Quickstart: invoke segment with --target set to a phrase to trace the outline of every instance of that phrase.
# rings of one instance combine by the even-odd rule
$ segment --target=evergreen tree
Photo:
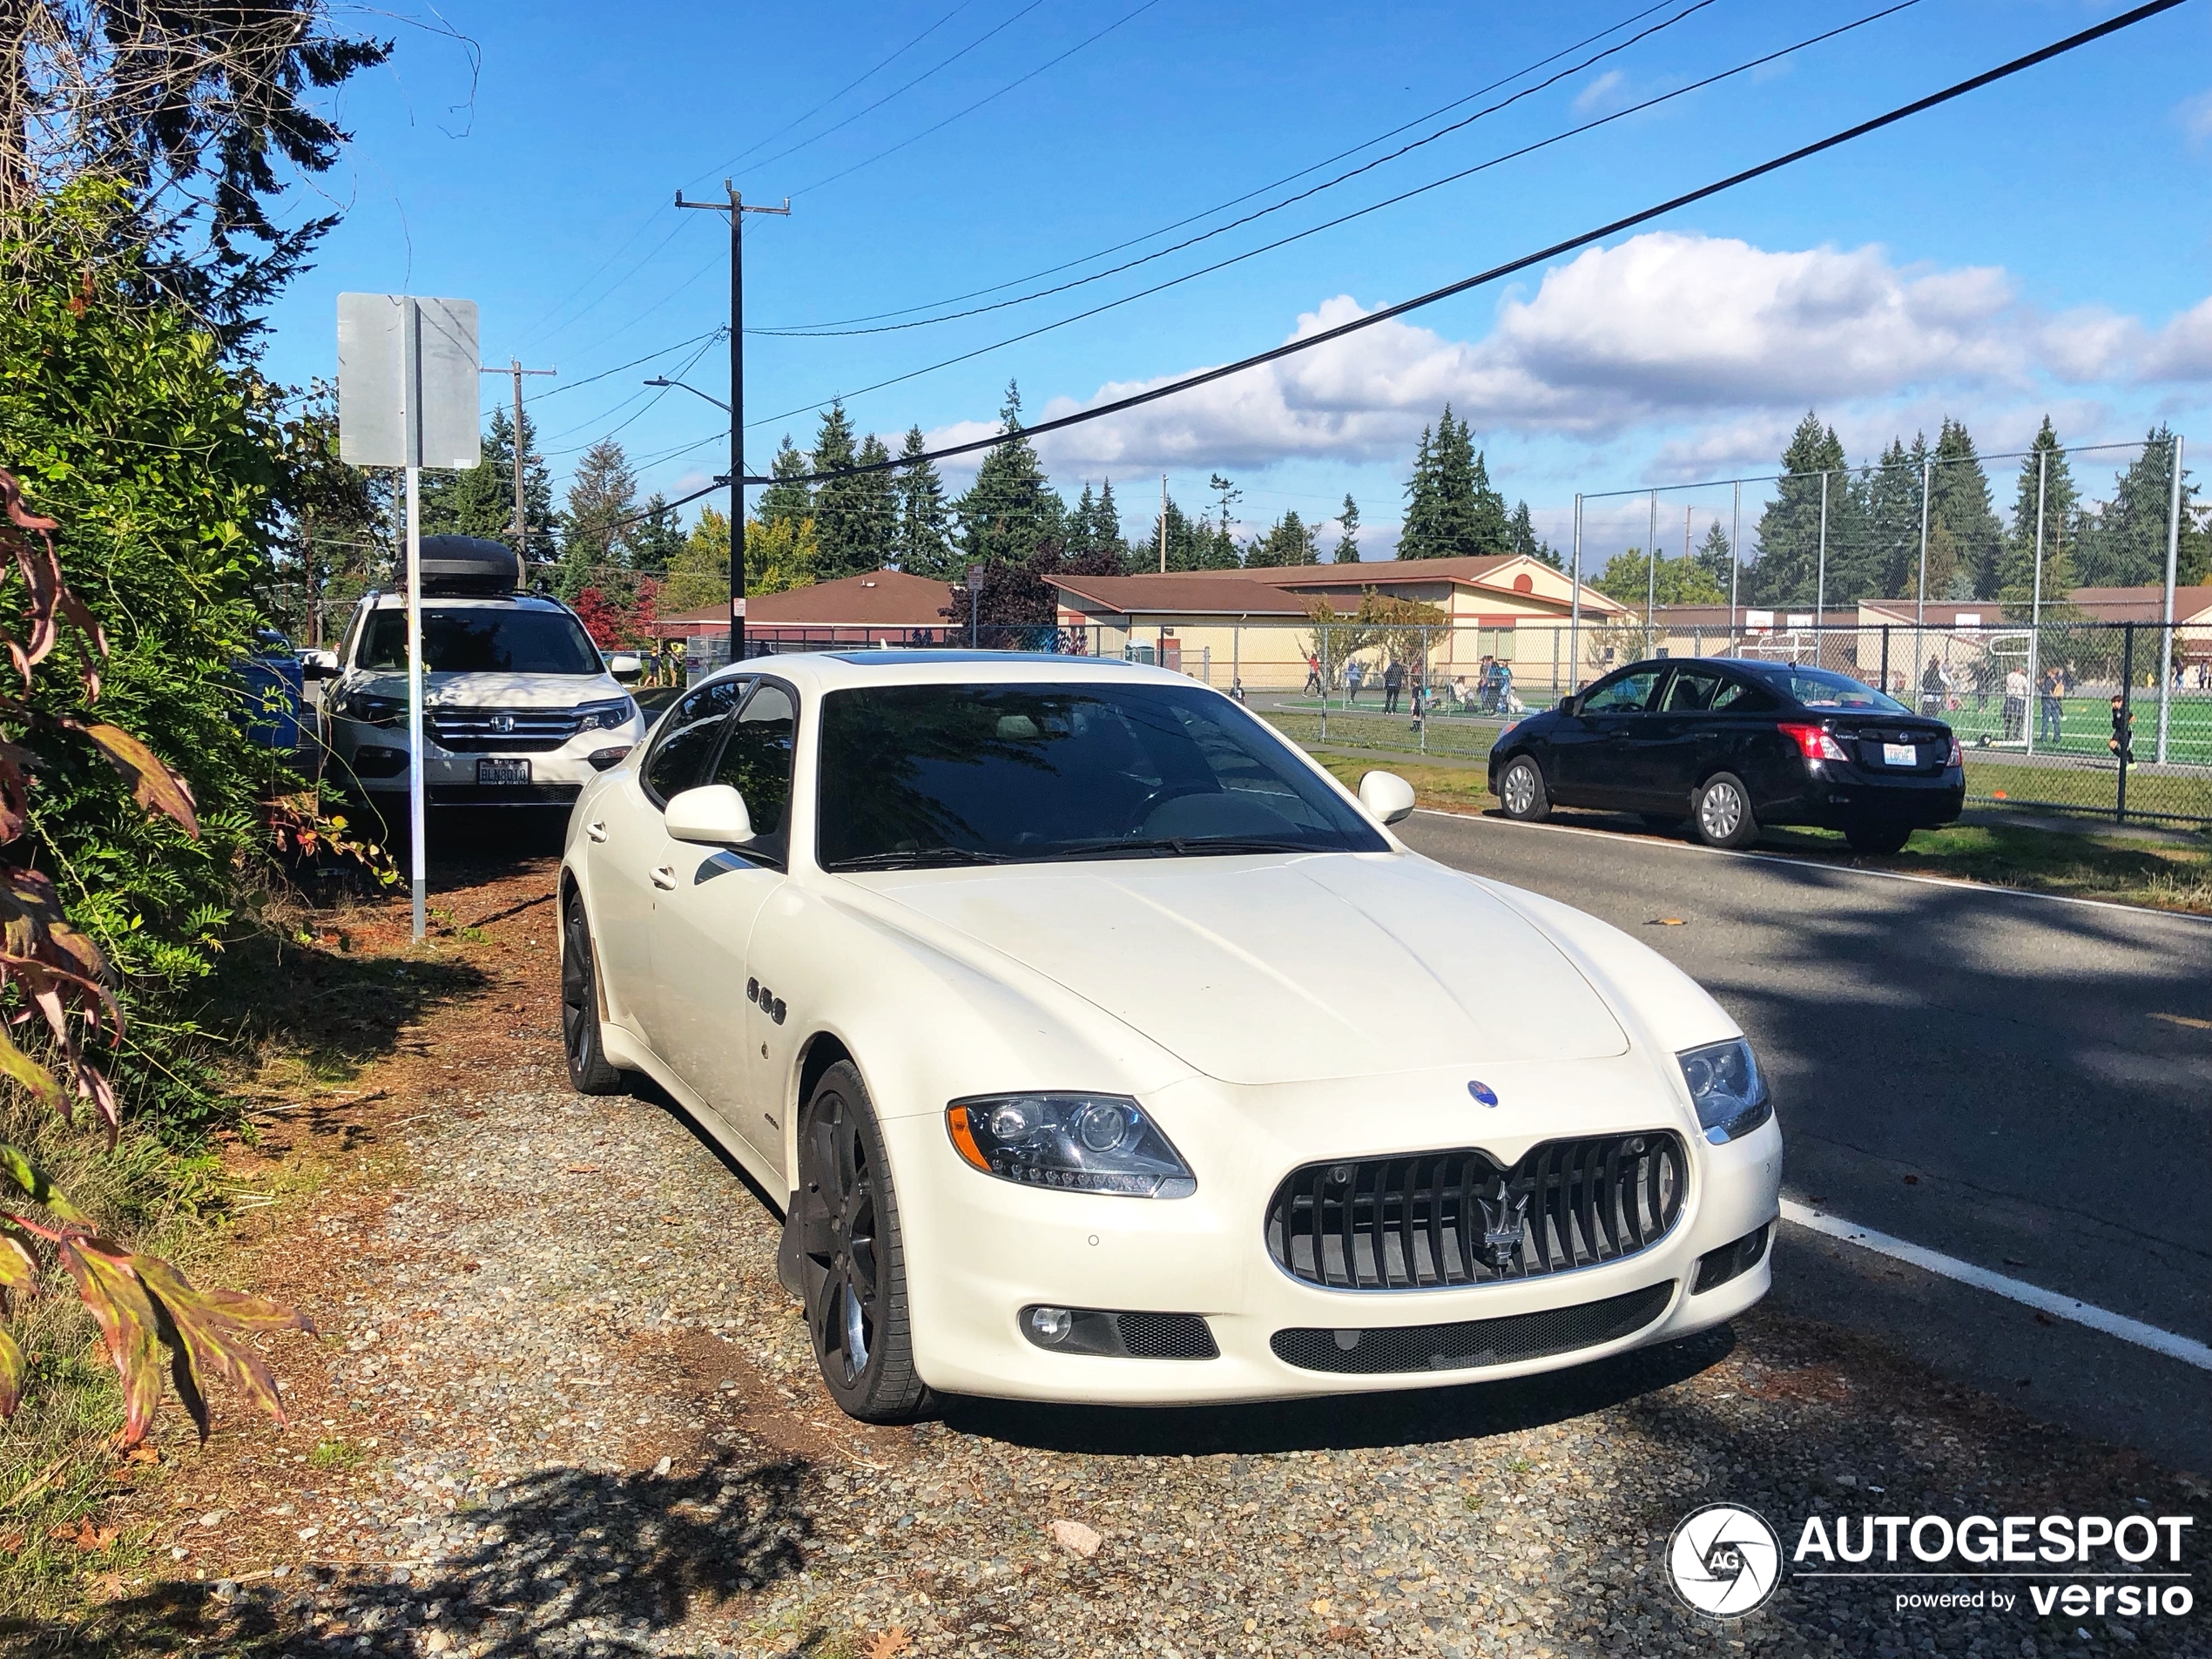
[[[1243,493],[1226,475],[1217,473],[1211,475],[1209,486],[1216,494],[1216,510],[1209,522],[1211,532],[1201,557],[1201,568],[1216,569],[1235,568],[1244,562],[1234,538],[1232,512],[1234,504]]]
[[[1332,556],[1332,562],[1340,564],[1361,562],[1357,537],[1360,525],[1359,510],[1352,496],[1347,491],[1339,517],[1340,533]]]
[[[1440,556],[1443,509],[1437,474],[1435,446],[1430,428],[1424,426],[1417,443],[1412,474],[1406,489],[1406,507],[1395,556],[1401,561]]]
[[[755,509],[757,516],[765,523],[807,518],[814,516],[813,489],[804,482],[791,482],[814,470],[806,454],[797,450],[789,435],[785,435],[772,464],[771,474],[778,482],[765,488]]]
[[[1832,428],[1824,428],[1815,413],[1808,411],[1782,455],[1783,477],[1778,481],[1775,498],[1764,509],[1757,529],[1758,548],[1754,588],[1762,604],[1804,604],[1813,602],[1818,584],[1824,472],[1828,475],[1829,544],[1835,546],[1838,505],[1850,497],[1844,449]]]
[[[1923,464],[1928,455],[1924,435],[1918,435],[1911,449],[1895,437],[1881,455],[1879,467],[1866,476],[1863,490],[1868,550],[1858,574],[1858,590],[1844,597],[1895,598],[1915,597],[1919,581],[1920,523]]]
[[[1555,570],[1563,570],[1563,562],[1559,553],[1534,532],[1528,503],[1524,500],[1518,504],[1509,525],[1507,550],[1512,553],[1530,557],[1549,565]]]
[[[1095,495],[1087,481],[1078,502],[1068,519],[1065,553],[1068,559],[1081,562],[1086,570],[1122,570],[1129,556],[1121,537],[1118,514],[1109,480],[1105,482],[1102,492]]]
[[[1094,511],[1090,532],[1092,553],[1111,558],[1120,564],[1126,564],[1131,557],[1131,550],[1123,539],[1117,505],[1109,477],[1103,482]]]
[[[1264,535],[1254,538],[1243,560],[1247,566],[1283,567],[1312,565],[1320,562],[1313,529],[1306,525],[1295,509],[1287,510]]]
[[[894,475],[897,521],[893,543],[894,563],[903,571],[949,582],[954,574],[954,560],[942,482],[933,462],[922,458],[927,448],[919,425],[909,428],[901,452],[902,465]]]
[[[610,589],[610,573],[630,564],[637,525],[621,523],[637,512],[636,480],[621,444],[610,437],[596,442],[583,454],[573,475],[561,519],[563,553],[554,578],[556,594],[570,600],[587,586]]]
[[[1400,560],[1502,554],[1512,549],[1512,532],[1503,499],[1489,483],[1486,458],[1474,450],[1469,424],[1455,418],[1447,403],[1433,435],[1425,427],[1417,448],[1413,475],[1407,485],[1407,511],[1398,553]]]
[[[1212,527],[1206,519],[1191,520],[1170,495],[1164,508],[1166,568],[1169,571],[1185,571],[1210,568],[1213,541]],[[1131,563],[1139,572],[1157,570],[1160,568],[1161,518],[1154,518],[1147,543],[1141,546],[1131,544]]]
[[[1467,551],[1478,556],[1504,555],[1514,550],[1512,527],[1502,496],[1492,487],[1487,469],[1487,456],[1481,451],[1474,455]],[[1471,442],[1471,431],[1463,421],[1460,428],[1461,445]]]
[[[2119,474],[2112,500],[2102,508],[2078,541],[2075,566],[2084,586],[2129,586],[2162,583],[2171,512],[2173,444],[2171,428],[2163,424],[2148,433],[2143,451]],[[2182,483],[2182,536],[2177,561],[2177,582],[2185,583],[2203,566],[2202,534],[2185,469]]]
[[[1931,523],[1942,523],[1952,540],[1957,574],[1952,584],[1972,583],[1966,597],[1993,596],[1999,584],[1999,567],[2004,544],[2003,532],[1993,508],[1988,481],[1964,423],[1944,418],[1934,452],[1929,508]]]
[[[656,491],[644,504],[644,519],[634,527],[631,564],[642,577],[664,577],[685,542],[684,534],[675,523],[674,510],[669,507],[663,493]]]
[[[1733,549],[1718,520],[1714,518],[1707,533],[1692,556],[1694,563],[1709,576],[1716,588],[1726,595],[1736,575]]]
[[[459,471],[432,470],[423,475],[421,522],[422,534],[461,534],[512,543],[514,523],[513,421],[505,407],[496,406],[490,417],[478,467]],[[523,422],[525,509],[529,522],[529,559],[536,563],[550,563],[557,554],[550,472],[536,447],[534,425],[526,410]]]
[[[2035,603],[2039,510],[2042,560],[2040,596],[2047,607],[2064,604],[2075,584],[2069,552],[2079,518],[2079,493],[2048,415],[2045,416],[2028,454],[2021,461],[2012,523],[1998,566],[1998,597],[2006,606],[2029,611]]]
[[[1033,446],[1023,436],[1018,387],[1010,381],[1000,415],[1003,441],[988,452],[969,489],[952,505],[958,523],[961,550],[969,561],[988,563],[1027,561],[1043,543],[1061,544],[1064,540],[1066,508],[1049,485]]]

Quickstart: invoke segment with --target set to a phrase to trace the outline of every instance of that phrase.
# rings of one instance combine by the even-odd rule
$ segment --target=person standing
[[[2046,668],[2042,673],[2039,700],[2038,740],[2056,744],[2061,740],[2063,712],[2063,682],[2059,670],[2054,666]]]
[[[1405,683],[1405,674],[1402,665],[1393,658],[1386,668],[1383,678],[1385,696],[1384,711],[1387,714],[1397,712],[1398,700]]]
[[[1355,704],[1365,680],[1365,668],[1363,664],[1356,658],[1348,664],[1345,671],[1345,705],[1351,709]]]
[[[2004,735],[2006,740],[2018,740],[2024,738],[2029,681],[2024,667],[2017,664],[2006,671],[2004,680],[2002,718]]]
[[[1310,651],[1307,656],[1307,674],[1304,689],[1305,693],[1319,696],[1324,694],[1321,676],[1319,659],[1318,654]]]

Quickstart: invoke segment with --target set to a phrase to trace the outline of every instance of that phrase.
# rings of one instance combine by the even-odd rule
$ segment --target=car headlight
[[[1134,1100],[1121,1096],[1068,1093],[1033,1093],[967,1098],[947,1107],[947,1125],[954,1147],[965,1162],[981,1171],[1018,1184],[1078,1191],[1173,1199],[1195,1193],[1196,1179],[1168,1139]]]
[[[1739,1038],[1680,1052],[1678,1060],[1708,1142],[1722,1145],[1759,1127],[1772,1116],[1771,1099],[1748,1041]]]
[[[331,711],[341,718],[378,725],[393,725],[404,719],[408,710],[405,699],[355,690],[342,693],[331,703]]]
[[[612,730],[626,725],[637,716],[638,709],[633,699],[626,696],[621,698],[583,705],[577,710],[580,730],[588,731],[597,729]]]

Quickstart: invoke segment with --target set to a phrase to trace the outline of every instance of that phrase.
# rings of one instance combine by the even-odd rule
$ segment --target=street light
[[[685,383],[664,377],[646,379],[642,384],[650,387],[664,388],[671,388],[684,389],[701,397],[725,413],[732,413],[731,405]]]

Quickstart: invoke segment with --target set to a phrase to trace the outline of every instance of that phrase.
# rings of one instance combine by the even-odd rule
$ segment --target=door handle
[[[674,890],[678,885],[677,873],[672,866],[663,866],[651,871],[651,880],[655,886],[664,890]]]
[[[594,842],[604,843],[608,840],[608,832],[604,821],[590,823],[587,826],[587,837]]]

